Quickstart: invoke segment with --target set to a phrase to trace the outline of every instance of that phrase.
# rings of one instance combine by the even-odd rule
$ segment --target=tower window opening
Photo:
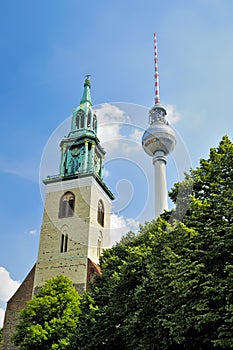
[[[88,112],[87,124],[87,128],[90,129],[91,127],[91,120],[92,118],[91,111]]]
[[[77,129],[81,129],[84,128],[84,122],[85,112],[82,110],[81,110],[77,113],[76,122]]]
[[[98,208],[97,219],[98,223],[103,227],[104,227],[104,205],[102,200],[99,200],[98,204]]]
[[[75,198],[72,192],[66,192],[62,197],[60,201],[59,216],[59,218],[72,217],[74,214],[74,210]]]
[[[62,253],[67,252],[68,246],[68,235],[66,234],[67,235],[62,234],[61,237],[61,241],[60,252]]]
[[[79,118],[80,117],[76,116],[76,126],[78,130],[80,127],[79,122]]]
[[[95,114],[94,113],[93,120],[93,129],[96,133],[97,131],[97,119]]]

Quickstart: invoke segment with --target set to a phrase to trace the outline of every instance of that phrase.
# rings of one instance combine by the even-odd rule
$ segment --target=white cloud
[[[111,231],[111,245],[115,244],[114,243],[119,241],[123,235],[124,235],[131,230],[131,231],[135,231],[134,232],[138,230],[140,222],[135,220],[132,218],[126,218],[122,216],[120,216],[116,214],[111,214],[111,225],[110,223]]]
[[[37,230],[36,229],[32,229],[30,230],[29,231],[29,235],[36,235],[37,234]]]
[[[138,151],[141,146],[141,136],[143,131],[137,126],[133,125],[131,119],[123,109],[116,106],[108,103],[103,103],[101,107],[96,110],[98,118],[98,136],[103,146],[107,152],[107,157],[114,155],[120,156],[124,155],[128,156],[134,152]]]
[[[125,139],[125,136],[121,132],[122,125],[130,122],[130,117],[126,115],[124,111],[118,107],[105,102],[101,107],[96,110],[98,117],[98,136],[103,146],[107,149],[108,153],[114,152],[118,148],[120,140]],[[105,146],[107,142],[107,147]]]
[[[130,122],[130,117],[126,115],[124,111],[118,107],[114,105],[107,103],[105,103],[101,105],[101,107],[96,110],[98,114],[98,120],[100,124],[102,124],[110,122],[123,122],[127,123]]]
[[[3,267],[0,266],[0,301],[3,302],[7,302],[13,295],[19,287],[21,282],[13,280],[10,276],[9,272]],[[4,311],[1,307],[0,310],[0,327],[2,327],[1,321],[2,322],[3,322],[4,316]]]
[[[4,320],[5,311],[1,308],[0,309],[0,327],[2,328]]]
[[[9,273],[5,268],[0,266],[0,300],[3,301],[8,301],[18,288],[20,284],[19,281],[16,281],[11,278]]]
[[[166,106],[167,116],[167,121],[168,119],[169,123],[174,124],[178,122],[181,118],[181,114],[175,110],[176,106],[174,105],[168,105]]]
[[[139,130],[141,129],[134,128],[134,129],[130,135],[129,134],[130,139],[136,141],[140,141],[139,143],[141,148],[141,141],[144,130]]]

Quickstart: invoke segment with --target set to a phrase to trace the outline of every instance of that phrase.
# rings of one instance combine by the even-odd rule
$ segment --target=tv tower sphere
[[[166,112],[165,108],[159,104],[157,104],[150,110],[149,115],[149,120],[150,126],[144,133],[142,139],[142,144],[143,148],[148,155],[154,157],[157,152],[162,152],[165,156],[172,152],[175,146],[176,142],[175,132],[169,125],[165,118]]]
[[[168,209],[168,207],[166,177],[166,169],[167,155],[172,152],[176,144],[176,138],[174,130],[169,125],[166,119],[166,109],[160,104],[159,87],[158,61],[157,56],[157,42],[156,35],[154,32],[154,53],[155,75],[155,105],[149,112],[149,128],[144,133],[142,137],[142,146],[146,153],[153,158],[154,171],[155,175],[155,219],[166,210]]]

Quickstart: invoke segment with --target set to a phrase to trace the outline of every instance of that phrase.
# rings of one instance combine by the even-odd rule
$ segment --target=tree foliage
[[[168,214],[141,227],[140,232],[137,236],[131,234],[111,249],[105,251],[101,259],[102,276],[96,278],[91,290],[83,296],[81,304],[81,313],[73,339],[69,349],[96,350],[104,349],[167,350],[181,349],[196,350],[233,349],[233,233],[232,222],[233,182],[232,170],[233,158],[233,143],[225,136],[217,148],[210,150],[209,160],[201,159],[199,167],[188,174],[183,182],[175,185],[170,195],[176,204],[176,210],[172,214],[173,220],[171,221]],[[188,192],[192,184],[192,193]]]
[[[2,337],[2,328],[0,328],[0,349],[1,347],[3,342]]]
[[[43,287],[40,290],[38,295],[34,296],[32,300],[28,302],[26,308],[21,311],[19,324],[17,325],[16,332],[13,336],[14,344],[23,350],[43,350],[61,350],[66,349],[69,344],[70,338],[73,333],[77,323],[80,312],[80,298],[72,284],[72,282],[66,277],[62,275],[59,276],[47,281]]]

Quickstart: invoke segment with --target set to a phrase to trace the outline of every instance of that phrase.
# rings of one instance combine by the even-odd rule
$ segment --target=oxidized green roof
[[[105,150],[101,146],[97,134],[97,118],[95,113],[92,109],[92,104],[90,92],[91,85],[90,84],[90,75],[87,75],[84,84],[84,89],[80,104],[77,108],[73,110],[72,117],[71,129],[68,135],[62,139],[60,144],[61,150],[61,157],[59,171],[59,175],[49,177],[43,181],[45,184],[53,182],[65,181],[70,179],[74,179],[80,177],[93,176],[109,197],[111,199],[115,198],[111,192],[103,182],[103,171]]]

